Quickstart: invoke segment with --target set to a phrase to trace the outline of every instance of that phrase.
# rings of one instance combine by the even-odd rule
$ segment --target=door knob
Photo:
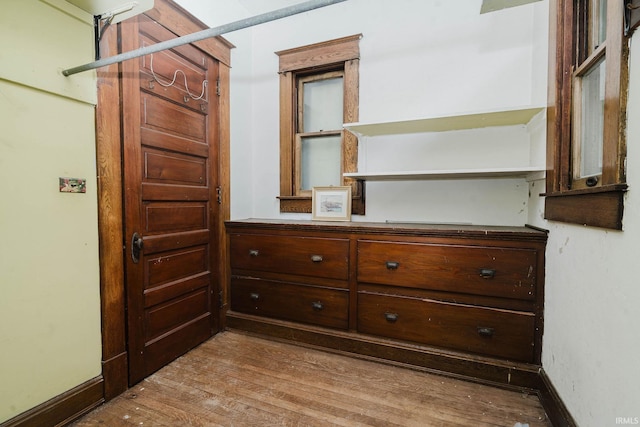
[[[143,240],[141,236],[136,232],[134,232],[132,237],[131,244],[131,254],[132,260],[135,264],[139,262],[140,252],[143,248]]]

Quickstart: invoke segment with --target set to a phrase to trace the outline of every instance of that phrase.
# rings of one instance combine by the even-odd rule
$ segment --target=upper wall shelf
[[[415,180],[485,179],[494,178],[523,178],[528,180],[544,178],[545,167],[515,167],[512,168],[472,169],[438,170],[420,171],[398,171],[363,173],[343,173],[345,177],[361,180],[374,181]]]
[[[529,107],[503,110],[425,118],[421,119],[387,122],[369,123],[351,123],[343,125],[345,129],[355,134],[360,139],[365,141],[371,138],[407,134],[413,134],[468,130],[495,127],[515,126],[519,125],[524,126],[530,123],[535,116],[544,111],[544,107]],[[489,167],[470,169],[414,170],[409,171],[399,170],[372,171],[367,169],[365,164],[361,164],[357,173],[343,173],[344,177],[362,180],[376,181],[393,180],[432,180],[455,179],[510,178],[521,178],[532,180],[544,178],[545,166],[513,164],[507,167]],[[460,153],[452,152],[451,155],[455,157]],[[362,149],[367,149],[365,144]]]
[[[521,125],[526,125],[537,114],[545,109],[542,107],[535,107],[486,112],[444,116],[401,121],[370,123],[345,123],[344,128],[359,136],[380,136],[384,135],[451,131],[483,128],[487,127]]]

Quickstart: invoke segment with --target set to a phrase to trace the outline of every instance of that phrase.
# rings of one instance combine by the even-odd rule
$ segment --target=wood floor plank
[[[272,347],[278,348],[279,344],[275,343],[270,343],[259,356],[259,364],[263,365],[268,364],[275,374],[287,384],[309,378],[316,385],[320,385],[319,381],[326,380],[325,388],[334,393],[345,388],[348,383],[353,387],[347,391],[351,398],[359,395],[363,381],[370,385],[378,383],[378,393],[374,395],[370,392],[364,393],[366,397],[378,404],[384,403],[387,408],[397,403],[396,407],[405,410],[402,406],[402,401],[398,402],[389,398],[388,393],[402,392],[403,400],[412,401],[416,396],[408,394],[410,386],[423,398],[429,398],[431,406],[440,402],[445,408],[453,403],[453,399],[463,395],[461,405],[469,405],[464,399],[469,399],[475,396],[475,406],[489,406],[488,410],[495,412],[501,411],[482,393],[472,392],[477,389],[476,385],[436,376],[440,381],[430,383],[427,389],[419,376],[412,382],[405,378],[403,382],[388,380],[394,376],[388,374],[398,368],[385,365],[378,366],[378,370],[371,370],[370,362],[362,361],[350,361],[348,370],[339,370],[328,362],[328,369],[333,375],[322,375],[314,374],[323,364],[324,360],[332,360],[334,355],[321,352],[312,352],[314,360],[305,360],[299,356],[304,353],[304,349],[288,353],[288,359],[279,355],[272,354]],[[236,355],[235,362],[241,362],[243,370],[250,370],[249,359],[256,357],[254,352],[247,352],[243,355]],[[451,388],[453,383],[454,388],[460,387],[459,393],[455,396],[447,396],[445,392],[447,388]],[[519,394],[512,394],[512,399],[517,406],[521,404]],[[215,349],[208,348],[208,357],[212,358],[216,353]],[[283,360],[298,362],[289,367]],[[291,369],[296,370],[293,374],[286,374]],[[339,380],[340,388],[335,387]],[[237,342],[237,348],[243,348]]]
[[[361,389],[362,382],[356,387],[351,388],[335,387],[335,379],[323,385],[322,381],[328,375],[316,374],[306,368],[304,373],[287,373],[285,369],[275,371],[246,364],[242,364],[243,376],[251,375],[251,382],[246,382],[241,386],[247,389],[269,389],[281,400],[295,401],[301,408],[309,408],[321,411],[328,411],[345,419],[368,423],[374,422],[376,418],[385,420],[385,425],[406,425],[415,414],[414,408],[407,410],[402,401],[411,401],[412,397],[407,395],[407,391],[400,387],[394,388],[391,382],[385,386],[386,390],[375,393]],[[435,396],[431,399],[440,399],[442,404],[448,403],[442,398]],[[244,382],[243,378],[235,378],[233,383]],[[233,374],[227,371],[226,378],[232,378]],[[397,393],[402,399],[395,398],[393,393]],[[299,396],[312,396],[306,399]],[[290,394],[293,390],[297,394]]]
[[[146,379],[122,395],[102,406],[72,425],[78,427],[100,424],[112,426],[325,426],[501,426],[512,427],[518,422],[532,426],[551,426],[536,396],[477,384],[380,363],[254,337],[236,332],[223,332]]]

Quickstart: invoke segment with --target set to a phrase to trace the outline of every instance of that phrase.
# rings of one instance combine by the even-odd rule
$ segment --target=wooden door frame
[[[123,185],[121,125],[121,99],[119,83],[119,64],[97,69],[98,85],[98,103],[96,109],[96,153],[98,188],[98,223],[100,266],[100,283],[102,334],[102,375],[104,382],[104,397],[107,401],[128,389],[128,363],[126,327],[126,304],[124,260]],[[216,256],[220,263],[219,275],[213,279],[218,280],[223,308],[219,310],[219,326],[224,329],[224,309],[227,305],[226,284],[228,280],[228,248],[224,222],[230,218],[230,105],[229,101],[230,51],[234,46],[221,37],[216,37],[197,42],[196,46],[219,61],[219,85],[220,89],[219,104],[219,168],[211,168],[217,172],[221,191],[221,201],[217,223],[213,225],[217,230],[218,241],[211,244],[218,252]],[[155,8],[145,14],[179,36],[190,34],[208,27],[170,0],[155,0]],[[100,44],[102,58],[118,54],[118,28],[114,26],[106,30]],[[219,298],[213,297],[213,302],[216,306]]]

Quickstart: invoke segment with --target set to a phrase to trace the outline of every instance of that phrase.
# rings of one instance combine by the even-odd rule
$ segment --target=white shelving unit
[[[429,133],[455,131],[507,126],[526,125],[538,114],[544,111],[544,107],[533,107],[435,117],[401,121],[370,123],[353,123],[345,124],[344,128],[358,137],[361,146],[370,138],[416,133]],[[356,173],[345,173],[344,176],[357,179],[375,181],[390,180],[431,180],[454,179],[509,178],[537,179],[543,177],[546,168],[542,165],[523,166],[469,169],[471,168],[460,169],[405,171],[360,171]]]
[[[444,179],[471,179],[494,178],[518,178],[531,179],[536,174],[544,173],[545,169],[538,167],[521,167],[523,168],[469,169],[443,170],[421,171],[398,171],[374,173],[345,173],[344,176],[369,181],[415,180],[424,180],[429,179],[433,180]]]

